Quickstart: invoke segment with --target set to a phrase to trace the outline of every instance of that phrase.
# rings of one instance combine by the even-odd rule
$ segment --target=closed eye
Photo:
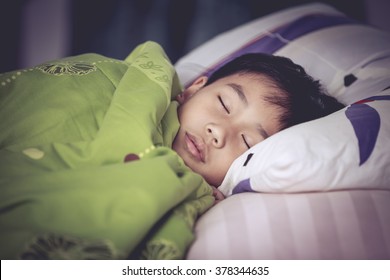
[[[219,95],[218,98],[222,106],[227,113],[230,114],[230,111],[229,110],[223,101],[223,100]]]
[[[244,142],[248,149],[250,149],[251,148],[247,141],[246,140],[245,136],[243,134],[241,135]]]

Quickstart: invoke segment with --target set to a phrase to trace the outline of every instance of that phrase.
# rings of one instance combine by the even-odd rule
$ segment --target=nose
[[[225,145],[226,139],[226,132],[224,128],[222,126],[214,124],[208,124],[206,127],[206,132],[208,136],[208,138],[212,145],[217,148],[221,148]]]

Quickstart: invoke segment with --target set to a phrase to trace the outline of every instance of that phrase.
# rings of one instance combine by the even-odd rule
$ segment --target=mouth
[[[192,156],[192,157],[201,162],[205,162],[204,160],[204,156],[203,151],[200,146],[199,142],[197,140],[194,136],[187,133],[185,135],[185,141],[187,148],[187,149]]]

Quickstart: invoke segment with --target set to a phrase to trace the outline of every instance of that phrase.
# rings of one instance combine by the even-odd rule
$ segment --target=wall
[[[225,31],[250,20],[277,10],[298,4],[313,2],[305,0],[281,0],[277,1],[261,0],[141,0],[111,0],[107,1],[87,0],[8,0],[7,9],[0,9],[0,31],[3,35],[0,57],[0,72],[32,66],[45,61],[86,52],[95,52],[117,58],[123,58],[138,44],[146,40],[154,40],[160,43],[164,48],[173,62],[193,48],[219,33]],[[390,0],[325,0],[324,2],[331,4],[350,16],[360,21],[365,22],[386,30],[390,31],[390,18],[387,13],[390,9]]]

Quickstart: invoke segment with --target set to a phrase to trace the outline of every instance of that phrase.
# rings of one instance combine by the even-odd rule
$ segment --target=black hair
[[[307,74],[303,67],[295,63],[289,58],[262,53],[248,53],[234,59],[215,71],[209,78],[207,84],[210,84],[221,78],[236,74],[254,74],[266,77],[271,82],[273,87],[277,89],[277,94],[271,94],[265,97],[265,100],[281,108],[281,115],[279,121],[281,129],[326,116],[344,107],[344,105],[328,94],[319,81]]]

